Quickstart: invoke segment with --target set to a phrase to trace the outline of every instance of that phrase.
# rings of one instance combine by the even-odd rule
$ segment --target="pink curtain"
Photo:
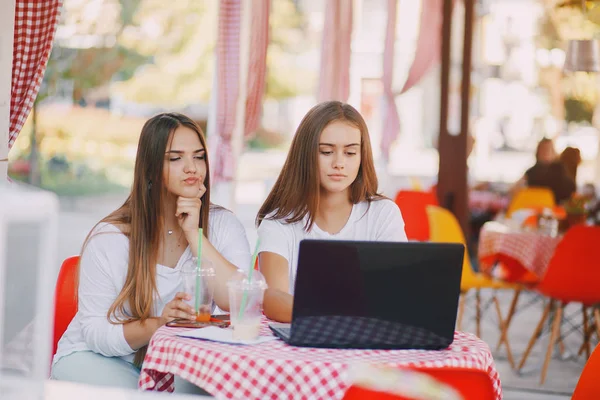
[[[395,102],[395,97],[392,88],[394,65],[394,53],[396,29],[397,0],[388,0],[387,5],[388,16],[384,49],[383,72],[384,117],[380,147],[384,158],[388,160],[390,146],[397,136],[400,129],[400,123],[398,113]]]
[[[11,94],[9,139],[8,146],[9,151],[17,138],[32,108],[41,84],[51,50],[61,8],[62,0],[16,0]]]
[[[218,34],[217,41],[217,92],[216,129],[215,134],[209,137],[210,145],[214,157],[211,161],[213,183],[232,180],[235,175],[235,161],[233,156],[232,141],[236,118],[236,109],[239,92],[240,35],[241,16],[242,10],[241,0],[221,0],[219,8]]]
[[[246,137],[252,134],[259,128],[261,115],[263,95],[265,90],[266,64],[267,49],[269,40],[269,24],[270,0],[252,0],[251,7],[252,11],[250,32],[250,49],[248,67],[247,92],[245,114],[245,125],[244,134]]]
[[[400,93],[404,93],[418,83],[429,70],[433,66],[439,61],[441,48],[441,32],[443,16],[443,0],[423,0],[420,21],[420,27],[415,58],[411,66],[407,80]]]
[[[319,89],[317,98],[319,102],[331,100],[347,101],[349,95],[350,65],[352,26],[352,0],[327,0],[326,4],[323,35],[321,53],[321,61],[319,85]]]

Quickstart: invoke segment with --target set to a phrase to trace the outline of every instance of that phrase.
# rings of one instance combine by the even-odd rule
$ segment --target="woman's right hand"
[[[186,304],[184,300],[190,300],[192,295],[182,292],[178,292],[173,300],[166,304],[160,317],[161,325],[164,325],[172,320],[182,318],[180,319],[194,320],[195,316],[193,308],[187,304]]]

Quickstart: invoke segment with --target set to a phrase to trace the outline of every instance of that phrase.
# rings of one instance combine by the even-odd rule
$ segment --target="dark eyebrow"
[[[183,154],[184,152],[185,151],[175,150],[169,150],[165,153],[170,154],[168,153]],[[195,155],[197,153],[205,152],[205,149],[199,149],[194,151]]]
[[[360,143],[353,143],[351,144],[345,145],[344,148],[346,148],[356,146],[360,146]],[[328,146],[335,147],[336,145],[328,143],[319,143],[320,146]]]

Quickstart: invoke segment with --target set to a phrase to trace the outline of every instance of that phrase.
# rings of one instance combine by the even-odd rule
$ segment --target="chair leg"
[[[588,326],[587,331],[584,331],[584,341],[581,345],[578,351],[578,356],[580,356],[586,348],[586,345],[585,338],[587,338],[588,342],[591,341],[592,336],[596,330],[595,323],[593,324],[590,322]],[[588,357],[589,359],[589,354]]]
[[[475,291],[476,297],[476,333],[477,337],[481,338],[481,302],[480,289],[476,289],[476,293]]]
[[[519,297],[521,293],[521,289],[516,289],[510,306],[508,314],[505,321],[505,330],[501,332],[501,335],[496,347],[496,351],[499,350],[503,342],[507,341],[506,335],[511,322],[514,315]]]
[[[590,352],[590,348],[589,344],[591,333],[591,331],[588,322],[587,307],[584,305],[582,305],[583,323],[583,331],[584,333],[583,342],[578,352],[578,356],[581,355],[584,349],[586,350],[586,354],[587,358],[589,358]]]
[[[550,300],[544,311],[540,320],[536,328],[535,329],[533,334],[523,355],[523,357],[516,370],[521,370],[525,363],[531,350],[535,343],[538,339],[543,327],[543,325],[547,318],[551,308],[554,304],[554,300]]]
[[[564,343],[562,339],[562,335],[559,334],[559,336],[556,341],[556,342],[558,346],[558,350],[561,357],[562,357],[565,351],[565,348]]]
[[[552,331],[549,344],[544,363],[542,368],[540,384],[544,384],[550,360],[553,352],[553,348],[560,335],[560,327],[561,323],[564,304],[560,304],[557,308],[552,326]]]
[[[459,303],[459,307],[457,319],[457,330],[461,332],[462,323],[462,319],[464,314],[467,292],[460,294]]]
[[[500,307],[499,302],[495,295],[493,299],[495,305],[499,320],[499,327],[501,331],[502,337],[505,337],[504,341],[506,348],[508,361],[512,369],[514,369],[515,365],[510,345],[506,336],[506,332],[508,328],[506,325],[506,321],[502,319],[502,316]]]

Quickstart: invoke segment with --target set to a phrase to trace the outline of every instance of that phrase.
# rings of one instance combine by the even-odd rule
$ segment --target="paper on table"
[[[203,328],[190,330],[177,334],[177,336],[191,338],[202,339],[224,343],[248,345],[266,342],[277,339],[275,336],[259,336],[258,339],[249,341],[247,340],[233,340],[233,332],[231,328],[226,329],[215,327],[207,327]]]

